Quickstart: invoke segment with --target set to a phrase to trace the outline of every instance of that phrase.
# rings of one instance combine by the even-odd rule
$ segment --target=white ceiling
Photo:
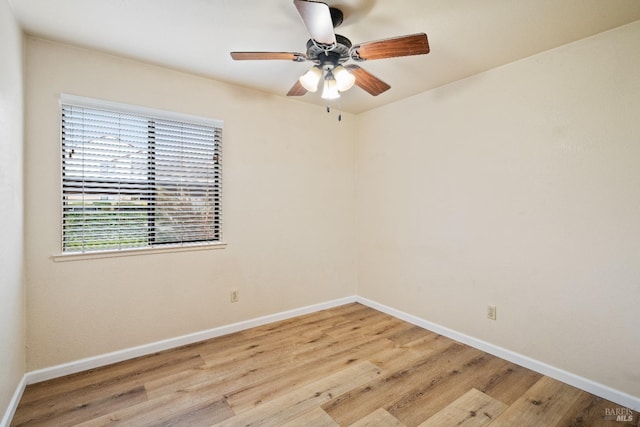
[[[285,61],[232,61],[229,51],[279,51],[304,52],[308,34],[291,0],[9,0],[16,17],[26,31],[30,34],[125,56],[284,96],[297,78],[309,68],[310,64]],[[537,53],[635,21],[640,19],[640,0],[328,0],[328,5],[340,8],[345,16],[344,22],[336,31],[356,43],[422,32],[427,33],[432,51],[427,55],[369,61],[359,65],[391,85],[390,90],[374,98],[356,86],[345,93],[335,107],[355,113],[362,112]],[[299,100],[324,105],[318,93],[308,93]]]

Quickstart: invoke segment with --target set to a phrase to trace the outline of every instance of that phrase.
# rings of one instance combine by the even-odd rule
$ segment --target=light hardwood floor
[[[27,387],[11,425],[84,426],[120,425],[133,426],[161,425],[166,426],[439,426],[618,426],[639,425],[637,412],[629,413],[634,421],[623,423],[609,418],[620,406],[496,357],[358,304],[350,304],[175,349],[33,385]]]

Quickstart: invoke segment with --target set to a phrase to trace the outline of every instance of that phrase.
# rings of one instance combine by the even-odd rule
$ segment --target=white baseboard
[[[357,302],[400,319],[447,337],[532,370],[558,380],[625,407],[640,412],[640,398],[620,391],[569,372],[479,339],[461,333],[437,324],[368,299],[360,296],[356,297]]]
[[[343,298],[261,317],[235,323],[211,329],[173,338],[113,352],[83,359],[34,371],[28,372],[25,375],[27,385],[99,367],[150,354],[237,332],[259,326],[346,304],[356,302],[356,295]]]
[[[27,377],[23,376],[16,389],[2,419],[0,421],[0,427],[9,427],[11,421],[17,409],[18,405],[26,386],[26,378]]]

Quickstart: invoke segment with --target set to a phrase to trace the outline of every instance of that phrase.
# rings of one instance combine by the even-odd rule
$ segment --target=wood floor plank
[[[319,407],[305,413],[279,427],[311,427],[309,426],[318,427],[340,427],[326,412]]]
[[[543,375],[507,361],[505,361],[502,368],[488,376],[486,382],[477,386],[479,390],[497,400],[509,405],[513,403],[542,377]]]
[[[510,426],[535,427],[543,425],[554,426],[563,419],[565,415],[582,394],[580,390],[551,378],[543,377],[513,404],[494,420],[490,427]]]
[[[419,427],[437,427],[448,426],[471,427],[482,427],[487,425],[492,422],[495,418],[507,408],[507,405],[494,399],[474,388],[448,405],[443,409],[419,425]]]
[[[453,340],[435,335],[421,338],[406,344],[375,354],[369,355],[369,360],[386,371],[398,371],[417,363],[439,352],[446,350],[446,348],[456,344]]]
[[[348,331],[356,330],[363,325],[368,326],[372,325],[380,321],[386,321],[390,320],[390,317],[378,311],[362,310],[354,310],[346,314],[342,314],[342,322],[335,322],[335,324],[330,327],[325,327],[322,331],[330,335],[341,335]]]
[[[282,396],[259,405],[249,410],[239,413],[215,426],[250,426],[267,425],[276,426],[286,423],[315,408],[347,392],[352,389],[377,378],[381,373],[380,368],[368,362],[362,362],[326,377],[320,380],[292,391]]]
[[[235,389],[226,396],[232,408],[237,411],[244,411],[261,403],[279,396],[292,389],[317,380],[325,376],[327,372],[334,372],[355,363],[366,360],[368,355],[388,349],[393,345],[390,341],[382,340],[376,340],[349,347],[343,350],[338,346],[330,348],[333,353],[316,355],[309,362],[298,365],[290,362],[291,368],[285,373],[276,373],[259,383],[255,383],[250,386]]]
[[[392,335],[398,331],[406,329],[409,327],[406,323],[387,315],[381,313],[376,317],[371,316],[348,323],[341,327],[324,330],[323,332],[335,338],[348,341],[349,340],[361,338],[365,336],[371,337],[373,333],[374,336],[385,337],[388,335]]]
[[[505,361],[476,349],[476,353],[466,360],[451,361],[448,365],[446,370],[441,370],[427,382],[416,384],[413,388],[407,389],[404,395],[400,395],[393,403],[387,406],[388,411],[407,425],[416,425],[427,419],[470,390],[485,382],[485,378],[502,366]]]
[[[433,339],[438,335],[434,333],[418,326],[410,325],[410,327],[391,335],[387,336],[387,338],[395,343],[400,346],[414,342],[420,339],[430,338]]]
[[[210,400],[188,407],[188,409],[174,415],[170,415],[161,420],[154,420],[152,424],[156,425],[161,421],[161,425],[175,427],[207,426],[213,423],[219,422],[234,416],[233,412],[225,400],[222,399],[213,401]]]
[[[22,410],[14,417],[12,425],[19,426],[25,425],[32,426],[50,426],[75,425],[80,423],[87,419],[95,418],[100,416],[107,411],[111,411],[129,407],[144,402],[148,401],[144,387],[139,386],[115,395],[104,395],[90,399],[82,400],[56,400],[49,404],[41,404],[34,407],[33,410]]]
[[[224,399],[196,393],[178,393],[171,395],[167,395],[119,410],[107,413],[99,417],[93,418],[77,425],[83,427],[124,426],[135,426],[168,425],[169,420],[187,420],[191,414],[205,412],[213,417],[201,425],[207,425],[232,417],[234,414]]]
[[[350,425],[350,427],[406,427],[405,425],[383,408],[380,408],[361,419]]]
[[[278,339],[272,346],[262,343],[250,349],[242,348],[236,355],[222,354],[219,360],[213,360],[215,354],[203,351],[203,358],[210,361],[203,366],[199,366],[192,370],[180,372],[174,375],[156,379],[145,383],[150,398],[178,390],[195,386],[204,382],[211,383],[215,382],[231,384],[235,381],[248,385],[256,383],[258,378],[263,377],[274,371],[279,372],[283,362],[287,360],[299,345],[310,350],[335,341],[322,337],[310,339],[298,335],[289,340]],[[283,354],[288,356],[283,361]]]
[[[353,390],[342,398],[322,406],[324,410],[341,425],[349,425],[381,407],[386,408],[394,402],[408,390],[412,389],[417,384],[430,383],[437,380],[449,369],[448,364],[451,360],[455,364],[468,359],[479,351],[457,343],[453,343],[441,351],[430,356],[422,359],[413,364],[403,366],[399,369],[394,371],[385,370],[385,374],[375,381]]]

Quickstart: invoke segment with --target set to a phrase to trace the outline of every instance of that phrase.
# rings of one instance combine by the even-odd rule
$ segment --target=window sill
[[[56,262],[61,262],[98,259],[107,258],[123,257],[169,253],[182,252],[213,250],[222,249],[226,248],[227,243],[221,242],[216,243],[212,243],[183,246],[171,246],[155,248],[147,248],[125,249],[116,251],[112,250],[105,251],[85,252],[78,252],[64,253],[52,256],[51,259]]]

